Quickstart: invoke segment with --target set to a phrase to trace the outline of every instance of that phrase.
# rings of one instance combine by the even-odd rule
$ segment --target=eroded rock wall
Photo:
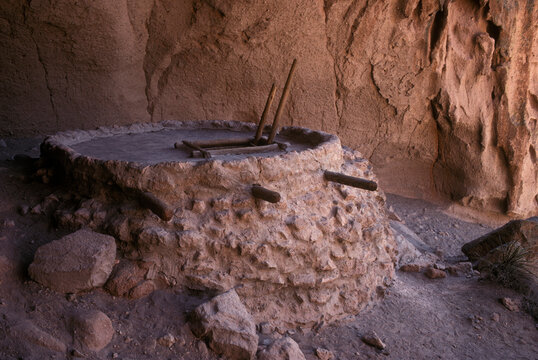
[[[360,150],[374,165],[385,189],[407,195],[428,198],[439,194],[477,209],[503,212],[520,217],[538,213],[537,119],[538,115],[537,38],[538,11],[535,1],[437,0],[332,0],[271,2],[206,0],[106,1],[81,1],[7,0],[0,5],[0,43],[4,50],[0,59],[2,105],[0,113],[0,136],[20,135],[143,121],[225,119],[256,122],[273,81],[281,90],[293,57],[300,62],[283,120],[286,125],[298,125],[335,133],[348,145]]]

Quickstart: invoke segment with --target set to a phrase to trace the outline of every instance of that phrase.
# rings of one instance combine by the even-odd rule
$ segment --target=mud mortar
[[[218,293],[234,287],[245,305],[257,322],[268,321],[279,327],[311,326],[322,321],[329,321],[359,312],[371,300],[378,296],[393,277],[395,256],[394,241],[384,209],[385,197],[382,191],[371,192],[328,182],[323,177],[323,170],[337,171],[375,181],[370,164],[357,152],[343,149],[337,136],[295,127],[283,128],[276,140],[289,144],[285,151],[244,156],[233,156],[198,159],[188,158],[186,150],[172,148],[175,141],[196,136],[231,137],[249,136],[255,132],[252,124],[219,121],[195,122],[168,122],[60,133],[46,139],[41,148],[42,156],[82,199],[71,207],[61,206],[53,213],[60,226],[77,228],[86,226],[115,236],[119,250],[124,258],[144,264],[145,278],[160,286],[174,286]],[[141,206],[139,194],[149,193],[175,211],[168,222]],[[281,193],[281,201],[273,204],[252,198],[250,188],[255,183]]]

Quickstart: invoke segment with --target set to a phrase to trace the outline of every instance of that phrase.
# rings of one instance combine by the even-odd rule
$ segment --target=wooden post
[[[264,110],[259,123],[255,137],[254,142],[257,145],[259,141],[262,136],[263,131],[267,115],[271,106],[275,96],[276,90],[275,84],[273,83],[268,97],[266,103]]]
[[[142,206],[150,210],[159,217],[163,220],[168,221],[172,218],[175,212],[173,208],[161,200],[151,193],[147,192],[140,192],[139,195],[139,200]]]
[[[272,126],[270,135],[269,135],[267,143],[272,144],[276,135],[278,128],[281,115],[289,94],[290,86],[295,70],[297,61],[298,60],[294,59],[284,88],[283,93],[278,106],[274,119]]]
[[[251,189],[252,195],[256,198],[261,199],[267,201],[271,203],[277,203],[280,201],[281,197],[279,193],[265,188],[259,185],[255,184],[256,185],[253,185]]]
[[[326,170],[324,173],[324,176],[326,180],[350,186],[367,190],[372,191],[377,190],[378,184],[374,181],[368,180],[339,173]]]

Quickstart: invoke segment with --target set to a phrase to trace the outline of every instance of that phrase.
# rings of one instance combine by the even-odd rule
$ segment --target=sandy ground
[[[9,259],[11,265],[7,271],[0,274],[0,359],[61,359],[73,357],[72,315],[87,309],[99,309],[109,316],[116,332],[111,343],[100,352],[77,354],[92,359],[218,359],[203,343],[194,337],[186,324],[186,314],[196,306],[206,300],[203,294],[171,289],[157,291],[145,298],[134,300],[115,298],[100,289],[70,297],[55,293],[30,280],[26,270],[39,246],[66,234],[60,230],[52,228],[46,215],[30,214],[22,216],[17,211],[21,205],[33,206],[55,190],[54,186],[31,182],[24,174],[23,161],[9,161],[16,152],[38,156],[38,138],[23,141],[6,141],[7,147],[0,148],[0,254]],[[307,359],[316,359],[315,350],[320,347],[330,350],[337,359],[538,359],[538,328],[531,316],[524,312],[510,312],[498,302],[499,297],[510,297],[521,301],[521,295],[475,276],[469,277],[454,277],[432,280],[419,273],[398,272],[383,301],[371,306],[359,314],[321,328],[318,332],[298,329],[289,333],[299,344]],[[461,257],[461,245],[489,231],[489,226],[466,222],[444,214],[442,206],[388,194],[388,203],[407,225],[438,255],[446,259]],[[67,344],[67,353],[58,353],[15,333],[14,329],[27,321]],[[372,348],[361,341],[361,335],[373,329],[387,345],[383,351]],[[170,348],[160,345],[157,340],[166,334],[171,334],[178,340]],[[279,334],[275,334],[260,336],[261,345]]]

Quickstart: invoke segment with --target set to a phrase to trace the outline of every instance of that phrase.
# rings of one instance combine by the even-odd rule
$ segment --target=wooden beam
[[[364,179],[343,174],[343,173],[334,172],[326,170],[324,173],[324,176],[326,180],[346,185],[367,190],[372,191],[377,190],[378,184],[374,181]]]
[[[168,221],[174,216],[175,209],[163,201],[159,199],[151,193],[147,192],[140,192],[139,195],[139,200],[142,206],[150,210],[159,217],[163,220]]]
[[[256,184],[252,186],[251,190],[252,194],[255,198],[261,199],[267,201],[271,203],[277,203],[280,201],[281,197],[279,193],[268,189]]]

